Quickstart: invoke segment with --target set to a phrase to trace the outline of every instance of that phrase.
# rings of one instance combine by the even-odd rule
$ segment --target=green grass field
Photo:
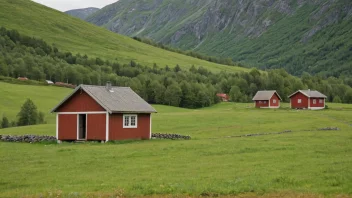
[[[0,82],[0,118],[5,115],[11,121],[17,119],[17,115],[26,99],[29,98],[37,105],[39,111],[44,112],[46,116],[46,121],[51,124],[55,124],[55,115],[49,113],[52,108],[62,99],[72,91],[72,89],[58,87],[48,86],[21,85]]]
[[[98,57],[110,60],[116,60],[122,63],[129,63],[132,59],[141,64],[150,66],[155,63],[162,67],[168,66],[173,67],[178,64],[183,68],[189,68],[193,65],[198,66],[202,66],[214,72],[223,71],[233,72],[242,71],[248,71],[244,68],[228,66],[213,63],[160,49],[134,40],[128,37],[116,34],[105,29],[80,20],[76,18],[33,2],[28,0],[0,0],[0,25],[8,29],[16,29],[22,34],[33,36],[37,38],[41,38],[50,44],[54,44],[60,49],[74,53],[86,54],[92,57]]]
[[[252,104],[223,103],[208,108],[193,110],[155,105],[158,113],[153,115],[153,132],[186,134],[192,136],[192,140],[183,141],[160,140],[125,142],[118,144],[102,144],[98,143],[76,144],[33,144],[0,142],[0,197],[42,196],[47,197],[114,197],[122,195],[127,196],[163,196],[236,195],[294,197],[299,195],[322,196],[352,195],[352,116],[352,105],[329,104],[330,109],[321,111],[300,111],[287,109],[288,104],[284,104],[284,108],[276,110],[254,109]],[[6,92],[5,97],[21,90],[29,97],[33,99],[41,110],[47,112],[68,93],[70,89],[50,87],[33,87],[0,83],[0,93]],[[0,129],[0,134],[55,134],[55,126],[53,116],[48,116],[49,124],[45,125],[4,129]],[[13,116],[17,105],[22,103],[17,98],[4,98],[0,95],[0,110]],[[255,133],[279,132],[292,129],[292,133],[252,137],[235,138],[230,136]],[[339,127],[340,131],[318,131],[324,127]],[[9,99],[14,103],[5,103]],[[34,95],[41,93],[40,97]],[[30,92],[24,90],[35,90]]]

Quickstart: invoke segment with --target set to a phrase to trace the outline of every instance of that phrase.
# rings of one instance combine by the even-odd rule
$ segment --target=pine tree
[[[1,128],[8,128],[9,126],[9,121],[7,117],[5,115],[2,119],[1,126]]]
[[[174,69],[174,72],[178,72],[182,71],[179,65],[177,64]]]
[[[29,99],[27,99],[21,108],[21,110],[17,115],[19,119],[18,122],[18,126],[21,126],[34,125],[38,123],[38,111],[36,105]]]

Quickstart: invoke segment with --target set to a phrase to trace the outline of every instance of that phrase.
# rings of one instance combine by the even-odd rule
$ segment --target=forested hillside
[[[138,42],[126,36],[119,35],[105,29],[53,9],[44,6],[28,0],[0,0],[0,25],[8,29],[14,29],[19,31],[25,35],[43,39],[48,43],[54,45],[64,51],[68,51],[74,53],[84,53],[92,57],[98,57],[105,60],[117,60],[122,63],[127,63],[133,60],[144,65],[152,66],[155,63],[161,66],[175,67],[178,63],[184,68],[189,68],[193,65],[198,66],[202,66],[214,72],[225,71],[231,72],[242,71],[247,71],[244,68],[232,66],[232,67],[214,63],[171,52],[155,47]]]
[[[329,76],[352,75],[352,0],[321,0],[317,1],[287,0],[272,1],[262,0],[246,0],[242,1],[224,0],[152,0],[148,1],[130,0],[121,0],[108,6],[89,16],[87,21],[106,28],[115,32],[131,36],[146,37],[158,42],[186,50],[191,50],[212,56],[226,58],[230,57],[234,62],[239,62],[249,67],[255,66],[262,69],[275,68],[284,68],[291,74],[300,75],[304,72]]]
[[[43,40],[21,35],[17,30],[6,30],[3,26],[0,30],[0,76],[6,76],[16,78],[22,75],[33,80],[43,80],[47,79],[55,81],[66,82],[74,84],[91,84],[102,85],[109,81],[118,86],[129,86],[149,103],[164,104],[189,108],[205,107],[220,102],[215,93],[223,92],[229,93],[233,101],[242,102],[250,102],[254,94],[259,90],[275,89],[288,102],[287,96],[298,89],[317,89],[328,96],[328,101],[352,103],[352,80],[347,78],[335,78],[331,77],[327,79],[321,77],[304,74],[301,79],[292,76],[283,70],[272,70],[266,73],[254,69],[249,72],[240,72],[236,73],[222,72],[214,73],[202,67],[193,67],[184,70],[179,64],[173,68],[155,65],[151,67],[138,64],[132,60],[128,65],[114,60],[104,60],[100,58],[91,58],[84,54],[74,54],[70,52],[64,52],[55,46],[50,45]]]

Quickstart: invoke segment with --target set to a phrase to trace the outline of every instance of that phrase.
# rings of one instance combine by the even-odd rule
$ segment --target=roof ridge
[[[294,95],[298,93],[301,93],[306,96],[310,98],[313,97],[322,97],[327,98],[327,96],[320,92],[321,91],[308,89],[306,90],[299,90],[288,96],[290,98]],[[319,95],[316,95],[317,94]]]
[[[82,84],[78,86],[92,87],[107,87],[103,85],[90,85]],[[122,86],[112,86],[112,88],[129,88],[132,89],[130,87]]]
[[[56,107],[51,112],[55,112],[57,108],[65,102],[71,97],[80,89],[84,91],[87,94],[109,113],[127,112],[142,113],[152,113],[157,112],[151,105],[129,87],[111,87],[115,91],[109,92],[105,86],[88,85],[81,84],[68,96]]]

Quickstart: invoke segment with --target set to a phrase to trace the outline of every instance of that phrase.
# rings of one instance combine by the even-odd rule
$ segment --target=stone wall
[[[0,141],[7,142],[23,142],[28,143],[45,142],[55,142],[57,141],[56,137],[52,136],[48,136],[30,135],[23,135],[19,136],[7,135],[0,135]]]

